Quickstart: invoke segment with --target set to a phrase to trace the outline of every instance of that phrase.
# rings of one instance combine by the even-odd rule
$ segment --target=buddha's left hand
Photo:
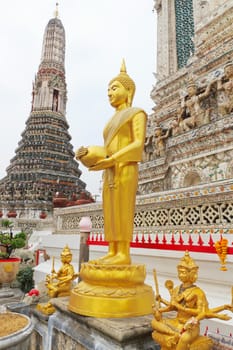
[[[106,159],[101,160],[98,162],[93,166],[88,169],[90,170],[102,170],[112,167],[115,163],[114,159],[111,157],[107,158],[104,158]]]

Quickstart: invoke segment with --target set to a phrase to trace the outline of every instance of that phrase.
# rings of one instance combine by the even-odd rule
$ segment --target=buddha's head
[[[193,283],[197,280],[198,272],[198,267],[195,262],[190,256],[188,251],[186,251],[184,256],[180,261],[177,267],[179,279],[181,280],[181,282],[185,283],[190,282],[188,283]]]
[[[125,104],[126,107],[130,107],[132,104],[133,99],[135,91],[135,84],[134,82],[127,73],[125,64],[124,60],[123,60],[120,71],[120,74],[112,79],[109,84],[108,87],[108,94],[110,102],[110,103],[113,107],[118,108],[119,105]]]

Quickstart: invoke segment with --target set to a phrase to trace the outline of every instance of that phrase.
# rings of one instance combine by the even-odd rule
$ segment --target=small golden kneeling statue
[[[51,274],[47,275],[45,284],[48,290],[48,295],[52,298],[64,296],[69,296],[72,285],[73,280],[78,277],[78,274],[75,274],[73,266],[71,264],[72,258],[72,254],[68,246],[67,247],[66,245],[61,254],[61,259],[62,265],[60,269],[59,269],[57,273],[52,266],[52,270]]]
[[[181,282],[181,285],[173,288],[173,282],[169,280],[165,282],[165,285],[169,291],[171,297],[170,302],[164,299],[159,295],[155,269],[154,273],[156,288],[156,296],[155,304],[153,305],[154,317],[152,324],[153,331],[152,336],[155,341],[161,345],[161,350],[211,350],[213,345],[211,339],[200,335],[200,320],[207,318],[217,318],[223,320],[229,320],[230,316],[218,313],[224,310],[229,310],[233,312],[233,305],[223,305],[215,308],[209,309],[207,298],[203,290],[194,284],[197,279],[198,271],[198,267],[194,261],[189,255],[188,251],[177,266],[178,272],[178,276]],[[162,313],[176,310],[176,318],[163,318]],[[165,305],[164,307],[159,306],[161,303]]]
[[[59,297],[66,296],[70,295],[73,280],[77,278],[78,274],[74,270],[73,266],[71,264],[72,258],[72,254],[68,246],[65,246],[61,254],[61,259],[62,265],[60,269],[56,272],[54,268],[54,259],[51,274],[46,276],[45,285],[47,288],[47,293],[49,297],[54,298]],[[37,309],[43,313],[48,315],[52,314],[55,310],[52,304],[50,302],[37,305]]]

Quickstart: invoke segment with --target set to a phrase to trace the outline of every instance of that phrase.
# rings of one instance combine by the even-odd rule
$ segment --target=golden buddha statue
[[[69,309],[81,314],[99,317],[127,317],[150,313],[148,301],[152,299],[152,291],[150,287],[143,284],[145,277],[145,265],[131,265],[130,250],[130,243],[132,239],[134,224],[134,215],[138,177],[138,163],[142,158],[144,147],[147,115],[141,108],[132,107],[132,102],[135,91],[135,84],[126,71],[125,62],[123,61],[119,75],[112,79],[108,86],[108,93],[109,101],[115,112],[103,130],[104,146],[92,146],[79,148],[76,153],[76,159],[80,160],[89,170],[104,170],[103,179],[103,204],[105,240],[109,242],[108,253],[100,259],[82,264],[80,275],[82,280],[71,293]],[[135,301],[140,305],[135,306]],[[136,291],[139,287],[140,292]]]
[[[178,271],[178,276],[182,284],[174,288],[171,280],[165,282],[165,285],[168,289],[171,297],[170,301],[163,299],[159,294],[156,287],[156,299],[154,307],[153,305],[154,317],[152,324],[153,331],[152,336],[155,341],[161,345],[161,350],[211,350],[213,345],[211,339],[200,335],[200,320],[207,318],[217,318],[223,320],[229,320],[230,316],[218,313],[224,310],[228,310],[233,311],[233,305],[224,305],[211,309],[209,309],[207,298],[203,290],[194,284],[197,281],[198,267],[192,258],[190,257],[187,251],[177,267]],[[162,313],[176,310],[176,318],[163,318]],[[161,303],[166,306],[161,307]]]
[[[106,264],[130,264],[130,257],[129,250],[134,224],[134,217],[135,201],[138,182],[138,162],[141,161],[144,146],[147,115],[142,109],[131,107],[133,98],[135,91],[135,85],[133,81],[126,72],[124,60],[119,75],[111,80],[108,87],[108,95],[111,106],[115,108],[115,113],[105,127],[103,134],[104,140],[104,146],[81,147],[76,153],[76,158],[91,170],[104,170],[103,183],[103,200],[104,222],[105,240],[109,242],[109,250],[107,256],[101,258],[97,263]]]

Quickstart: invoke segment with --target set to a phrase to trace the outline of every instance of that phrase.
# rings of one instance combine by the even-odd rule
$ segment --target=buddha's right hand
[[[82,147],[84,146],[81,147],[77,150],[75,154],[75,158],[78,160],[80,159],[88,153],[88,148],[86,147]]]

